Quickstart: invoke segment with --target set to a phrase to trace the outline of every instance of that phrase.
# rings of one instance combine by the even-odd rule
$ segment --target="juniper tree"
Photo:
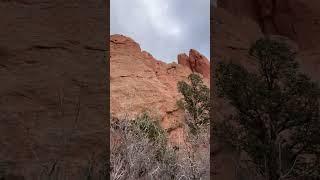
[[[203,83],[203,81],[200,76],[194,73],[193,73],[188,76],[189,83],[184,81],[179,81],[178,84],[178,91],[183,95],[183,99],[177,102],[189,113],[191,117],[191,121],[187,122],[189,127],[190,127],[192,133],[196,133],[196,132],[199,128],[199,126],[210,123],[209,122],[209,118],[210,96],[209,88]]]
[[[198,179],[201,177],[207,177],[209,172],[208,158],[202,158],[209,156],[209,149],[204,150],[198,149],[200,145],[209,144],[209,122],[210,92],[208,87],[204,83],[202,79],[199,75],[193,73],[188,76],[188,82],[182,81],[178,82],[178,91],[183,95],[182,99],[178,101],[178,105],[182,106],[185,110],[187,115],[186,118],[186,122],[188,126],[190,131],[187,135],[187,139],[186,139],[191,146],[191,150],[187,150],[187,154],[190,167],[189,169],[192,175],[190,178],[193,179]]]
[[[302,177],[315,177],[319,178],[320,168],[320,135],[319,102],[320,93],[318,85],[307,76],[299,71],[298,64],[295,59],[295,54],[285,43],[268,38],[262,38],[254,43],[250,49],[249,54],[255,61],[257,65],[257,72],[249,72],[242,66],[232,63],[218,63],[215,72],[215,85],[218,96],[226,99],[236,110],[235,114],[216,124],[216,135],[224,141],[228,142],[235,147],[248,156],[247,160],[259,175],[269,180],[276,180],[299,176]]]

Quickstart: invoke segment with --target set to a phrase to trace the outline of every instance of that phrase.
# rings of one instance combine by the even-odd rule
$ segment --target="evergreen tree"
[[[256,62],[258,72],[249,72],[242,66],[231,63],[218,63],[215,72],[215,83],[218,96],[224,98],[236,109],[236,113],[232,116],[219,123],[215,126],[217,136],[223,140],[228,142],[249,157],[249,161],[258,174],[269,180],[276,180],[299,176],[306,177],[315,177],[319,178],[320,168],[320,130],[319,107],[320,92],[316,83],[311,81],[309,77],[299,72],[297,63],[294,54],[286,44],[269,38],[264,38],[255,42],[250,49],[249,54]]]
[[[191,120],[187,122],[189,127],[190,127],[192,133],[196,133],[200,126],[203,125],[208,124],[209,122],[210,93],[209,89],[203,82],[200,76],[194,73],[193,73],[188,76],[188,81],[189,79],[190,83],[183,81],[178,82],[178,88],[179,92],[183,95],[183,99],[177,102],[186,109],[189,114],[190,114],[191,118]]]

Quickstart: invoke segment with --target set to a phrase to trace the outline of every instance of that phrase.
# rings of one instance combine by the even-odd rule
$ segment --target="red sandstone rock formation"
[[[190,64],[188,55],[187,55],[184,53],[180,54],[179,54],[177,58],[178,60],[178,64],[180,64],[190,68],[191,70],[191,65]]]
[[[167,64],[157,60],[145,51],[141,51],[139,44],[135,42],[131,39],[122,35],[112,35],[110,38],[110,65],[111,107],[111,112],[113,116],[121,118],[127,115],[132,118],[144,111],[148,111],[160,118],[162,126],[166,129],[170,130],[170,139],[176,143],[181,143],[181,138],[176,136],[182,133],[181,123],[184,117],[184,112],[176,106],[176,102],[181,96],[177,90],[177,81],[186,80],[187,76],[192,72],[190,68],[180,64],[174,63]],[[208,65],[208,60],[203,56],[194,50],[190,50],[190,59],[195,59],[197,63],[196,66],[192,65],[196,72],[202,73],[208,73],[205,66]],[[205,78],[205,81],[209,87],[209,82],[208,78]],[[186,59],[189,59],[185,54]],[[204,77],[209,77],[208,74]]]
[[[178,55],[178,63],[191,69],[192,72],[196,72],[203,75],[203,77],[208,78],[210,77],[210,64],[207,58],[194,49],[190,49],[189,53],[189,57],[184,53]]]
[[[189,58],[191,65],[192,69],[194,69],[194,71],[199,73],[203,75],[205,78],[209,78],[210,76],[210,64],[207,58],[201,54],[197,51],[193,49],[192,48],[189,52]]]

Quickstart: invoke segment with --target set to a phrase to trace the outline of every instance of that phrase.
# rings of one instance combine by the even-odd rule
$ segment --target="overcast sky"
[[[210,22],[210,0],[111,0],[110,15],[111,13],[111,25],[110,34],[122,34],[130,37],[140,44],[141,48],[151,53],[156,59],[168,62],[176,61],[178,54],[184,52],[188,54],[190,48],[192,48],[197,50],[209,59],[210,55]]]

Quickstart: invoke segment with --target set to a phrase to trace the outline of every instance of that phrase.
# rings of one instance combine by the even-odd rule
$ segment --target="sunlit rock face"
[[[170,131],[169,135],[171,140],[181,144],[182,134],[181,124],[184,119],[184,112],[177,107],[177,100],[182,98],[177,89],[177,83],[183,80],[187,80],[188,75],[192,73],[193,70],[203,76],[206,83],[209,87],[209,66],[206,68],[204,67],[210,63],[204,56],[194,50],[190,50],[190,56],[197,64],[188,65],[189,61],[189,57],[185,54],[186,60],[184,65],[178,55],[178,64],[174,62],[168,64],[154,58],[150,53],[141,50],[140,45],[130,38],[122,35],[112,35],[110,38],[110,73],[111,99],[110,103],[111,107],[111,112],[114,117],[131,119],[143,112],[147,111],[156,116],[164,128]]]
[[[193,49],[190,49],[189,54],[189,56],[188,56],[184,53],[178,55],[178,64],[180,64],[189,68],[192,72],[196,72],[203,75],[205,78],[209,78],[210,76],[210,64],[208,59],[197,51]]]

